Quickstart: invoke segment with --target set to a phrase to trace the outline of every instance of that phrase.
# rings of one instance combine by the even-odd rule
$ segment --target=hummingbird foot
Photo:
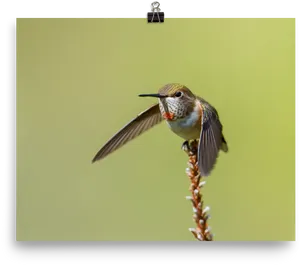
[[[181,147],[188,155],[197,154],[198,144],[198,140],[193,140],[191,141],[187,140],[185,141],[184,141]]]
[[[185,141],[184,141],[181,147],[181,149],[187,153],[188,154],[190,150],[189,141],[187,140]]]

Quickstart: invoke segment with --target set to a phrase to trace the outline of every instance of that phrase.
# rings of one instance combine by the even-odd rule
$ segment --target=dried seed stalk
[[[198,168],[197,152],[198,148],[198,142],[199,141],[195,140],[191,142],[184,144],[183,147],[184,151],[187,153],[189,158],[188,163],[188,167],[186,171],[191,183],[190,188],[191,196],[185,197],[192,202],[193,208],[193,218],[196,224],[196,228],[191,228],[189,229],[193,234],[197,240],[202,241],[212,241],[212,235],[210,231],[210,227],[208,225],[207,221],[210,217],[207,212],[210,210],[208,206],[204,208],[203,203],[203,198],[201,191],[206,181],[202,181],[202,178]]]

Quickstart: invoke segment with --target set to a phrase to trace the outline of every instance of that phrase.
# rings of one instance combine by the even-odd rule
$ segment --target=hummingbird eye
[[[179,91],[175,93],[175,97],[181,97],[182,96],[182,92],[180,91]]]

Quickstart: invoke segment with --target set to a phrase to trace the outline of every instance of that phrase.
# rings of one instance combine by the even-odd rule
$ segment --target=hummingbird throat
[[[163,114],[163,118],[166,120],[170,121],[174,120],[174,118],[175,114],[171,112],[166,112]]]

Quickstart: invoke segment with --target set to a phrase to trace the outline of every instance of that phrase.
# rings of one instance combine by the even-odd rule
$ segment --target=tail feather
[[[222,138],[222,143],[221,150],[225,152],[228,152],[228,146],[226,141],[223,135]]]

